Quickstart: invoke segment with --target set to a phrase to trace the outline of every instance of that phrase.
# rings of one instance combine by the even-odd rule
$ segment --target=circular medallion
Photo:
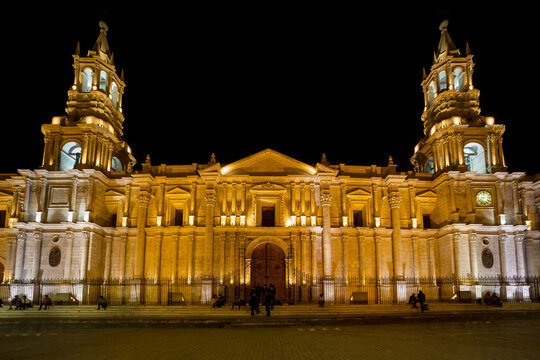
[[[61,256],[61,249],[55,246],[50,250],[49,257],[49,262],[50,266],[54,267],[59,265],[60,264]]]
[[[478,192],[476,196],[476,203],[482,206],[488,206],[492,204],[492,198],[491,194],[488,191],[482,190]]]
[[[482,251],[482,262],[483,266],[487,268],[491,268],[493,265],[494,261],[493,254],[490,249],[486,248]]]

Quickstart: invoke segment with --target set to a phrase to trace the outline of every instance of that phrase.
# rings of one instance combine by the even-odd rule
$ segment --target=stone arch
[[[285,255],[285,259],[289,257],[289,247],[287,243],[278,237],[272,236],[262,236],[255,239],[246,247],[245,256],[246,259],[250,259],[253,251],[258,245],[265,243],[271,243],[276,245],[281,248]]]

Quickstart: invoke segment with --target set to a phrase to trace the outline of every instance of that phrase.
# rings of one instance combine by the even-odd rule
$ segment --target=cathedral
[[[74,79],[67,93],[66,113],[41,126],[44,142],[41,168],[0,176],[0,297],[7,299],[19,294],[35,300],[48,293],[53,299],[68,295],[67,301],[94,303],[100,294],[117,304],[207,304],[215,294],[244,299],[252,287],[273,285],[280,304],[315,303],[321,294],[329,304],[406,302],[411,293],[421,289],[431,301],[474,301],[488,291],[498,293],[506,301],[529,301],[537,298],[540,272],[540,178],[520,172],[508,173],[502,143],[505,126],[489,116],[480,115],[479,91],[473,85],[473,56],[468,46],[463,53],[454,45],[444,22],[430,72],[423,75],[424,110],[421,119],[425,132],[410,154],[414,170],[400,173],[390,157],[387,166],[332,164],[325,159],[310,165],[269,148],[228,164],[220,164],[213,155],[207,164],[153,165],[149,156],[135,171],[136,160],[123,137],[122,98],[125,86],[123,75],[117,73],[107,40],[107,25],[100,22],[100,32],[93,48],[84,55],[78,45],[73,56]]]

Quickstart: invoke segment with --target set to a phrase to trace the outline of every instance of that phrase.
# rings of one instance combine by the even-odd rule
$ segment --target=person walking
[[[273,305],[272,294],[270,291],[267,291],[265,295],[264,301],[263,305],[264,304],[266,312],[266,316],[271,316],[271,310]]]
[[[251,312],[251,316],[255,316],[255,312],[258,313],[259,313],[259,307],[258,309],[259,303],[259,297],[257,293],[256,289],[252,289],[250,293],[250,297],[249,302]]]
[[[418,293],[417,300],[420,304],[420,308],[422,312],[425,310],[426,310],[426,305],[424,305],[426,298],[424,293],[420,290]]]
[[[103,308],[103,310],[106,310],[107,305],[107,301],[106,300],[103,296],[100,296],[98,300],[98,305],[97,310],[100,310],[98,309]]]

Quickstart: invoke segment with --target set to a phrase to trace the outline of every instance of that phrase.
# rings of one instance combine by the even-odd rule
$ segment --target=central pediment
[[[306,175],[313,175],[317,172],[315,167],[309,165],[270,149],[266,149],[257,153],[227,165],[221,169],[221,175],[249,175],[258,176],[262,175],[267,176]]]

